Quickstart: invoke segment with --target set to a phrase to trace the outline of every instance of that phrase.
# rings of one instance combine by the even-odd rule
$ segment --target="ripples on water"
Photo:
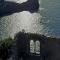
[[[56,0],[58,1],[54,0],[50,1],[52,0],[40,0],[40,10],[36,13],[31,13],[27,11],[19,12],[21,13],[15,13],[11,15],[0,18],[0,36],[5,36],[3,37],[8,36],[9,36],[9,35],[13,37],[15,33],[20,32],[18,31],[22,31],[22,29],[25,29],[26,32],[30,32],[34,33],[43,34],[49,36],[60,37],[60,2],[59,4],[60,0]]]

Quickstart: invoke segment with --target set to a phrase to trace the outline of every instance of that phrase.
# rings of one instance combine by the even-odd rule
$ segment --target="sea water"
[[[40,34],[47,36],[56,37],[60,37],[60,0],[39,0],[40,8],[39,6],[39,11],[34,13],[30,13],[29,11],[24,11],[17,13],[11,14],[13,15],[5,16],[0,18],[0,37],[8,37],[9,36],[14,37],[14,35],[20,31],[22,31],[23,28],[25,31],[26,32],[28,32]],[[18,2],[18,0],[14,0],[16,2],[21,3],[19,2],[23,3],[22,2],[21,0]],[[12,1],[13,0],[8,0],[8,1]]]

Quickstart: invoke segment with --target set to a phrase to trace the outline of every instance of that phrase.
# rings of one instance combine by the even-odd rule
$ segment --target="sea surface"
[[[60,36],[60,0],[39,0],[40,7],[38,12],[34,13],[30,13],[29,11],[24,11],[17,13],[11,14],[13,15],[5,16],[0,18],[0,37],[3,38],[10,36],[13,38],[14,38],[14,35],[20,31],[22,31],[24,28],[25,32],[28,32],[40,34],[47,36],[55,37],[59,38]],[[14,0],[13,1],[14,2],[21,3],[25,1],[28,1],[26,0],[22,0],[24,1],[20,0]],[[8,0],[6,1],[11,1],[13,0]]]

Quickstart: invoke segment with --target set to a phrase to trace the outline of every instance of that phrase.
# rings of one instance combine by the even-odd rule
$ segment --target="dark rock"
[[[39,8],[39,4],[38,0],[29,0],[26,2],[20,4],[18,3],[10,2],[6,1],[2,2],[2,0],[0,2],[0,16],[4,16],[12,14],[18,12],[26,11],[30,11],[32,13],[37,12]]]

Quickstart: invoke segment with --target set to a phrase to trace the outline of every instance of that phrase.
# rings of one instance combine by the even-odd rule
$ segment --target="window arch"
[[[40,54],[40,41],[38,39],[35,43],[35,52],[36,54]]]
[[[35,40],[30,40],[30,53],[40,54],[40,41],[39,40],[33,41]]]
[[[33,40],[30,40],[30,51],[31,53],[35,53],[34,48],[35,50],[35,45]]]

